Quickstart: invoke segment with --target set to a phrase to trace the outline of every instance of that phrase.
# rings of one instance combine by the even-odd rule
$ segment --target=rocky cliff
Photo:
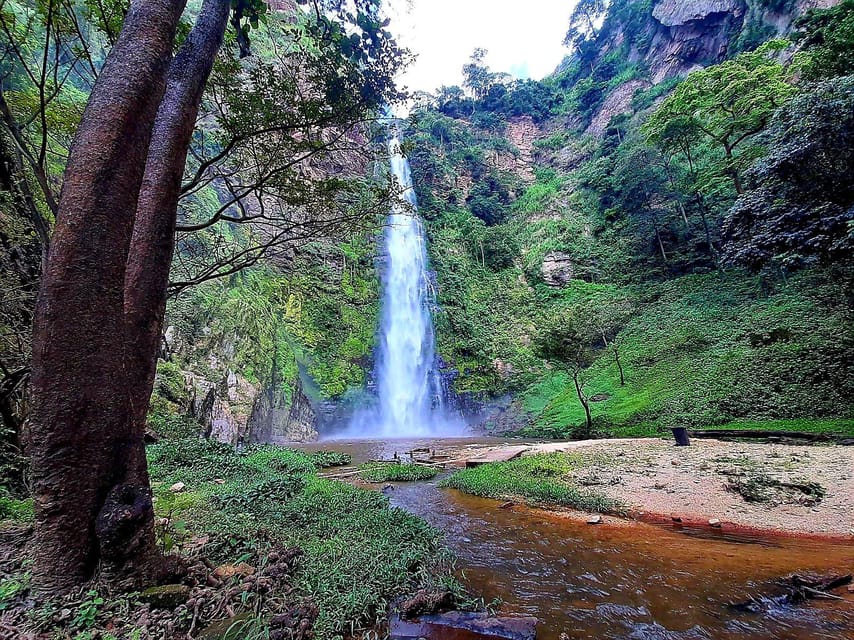
[[[757,0],[657,0],[650,10],[636,10],[625,17],[615,13],[607,20],[601,32],[600,60],[620,52],[643,69],[644,77],[613,88],[591,123],[588,133],[600,136],[611,117],[627,111],[632,95],[638,89],[689,73],[693,70],[720,62],[740,49],[748,48],[769,37],[786,33],[796,17],[813,8],[825,8],[838,4],[839,0],[794,0],[790,2],[761,2]]]

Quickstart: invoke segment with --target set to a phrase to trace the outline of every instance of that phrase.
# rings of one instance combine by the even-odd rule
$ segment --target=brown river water
[[[755,640],[854,639],[854,594],[844,594],[844,601],[814,601],[796,607],[764,602],[759,613],[736,612],[726,605],[772,591],[774,579],[796,572],[847,573],[854,570],[854,545],[784,537],[729,536],[719,531],[681,529],[637,523],[590,525],[536,509],[517,507],[501,510],[499,501],[478,498],[438,487],[435,482],[399,484],[389,494],[392,503],[425,519],[445,534],[447,546],[457,555],[460,574],[469,588],[489,601],[499,597],[501,615],[527,615],[539,618],[538,640],[558,640],[564,632],[569,639],[594,638],[652,640]],[[419,446],[442,447],[441,441],[328,441],[309,448],[347,451],[356,462],[393,456]]]

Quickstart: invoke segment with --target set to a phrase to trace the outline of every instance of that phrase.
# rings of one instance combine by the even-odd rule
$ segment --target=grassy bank
[[[442,481],[442,486],[455,489],[481,497],[512,500],[521,499],[529,504],[537,506],[573,508],[580,511],[610,513],[623,511],[621,503],[598,492],[582,487],[573,474],[587,462],[580,454],[550,453],[519,458],[506,462],[487,464],[459,471]]]
[[[687,277],[633,292],[638,308],[616,339],[625,376],[623,385],[612,353],[604,350],[582,377],[598,434],[620,437],[660,435],[673,426],[765,429],[854,435],[854,420],[851,415],[851,316],[844,299],[835,294],[832,286],[815,277],[804,275],[772,295],[760,295],[755,279],[714,274]],[[584,421],[584,411],[566,374],[552,370],[521,393],[522,411],[532,425],[521,433],[526,436],[569,437]]]
[[[450,584],[438,532],[421,520],[389,505],[384,495],[318,477],[316,471],[329,458],[266,446],[252,447],[238,454],[229,446],[195,439],[160,443],[148,449],[156,509],[158,542],[165,551],[180,553],[192,563],[204,558],[209,567],[224,567],[222,606],[205,608],[194,623],[193,604],[215,597],[198,595],[194,586],[189,601],[153,614],[141,594],[110,598],[106,593],[91,592],[63,606],[73,611],[70,618],[47,605],[17,616],[18,628],[37,629],[61,638],[149,637],[150,633],[185,634],[195,624],[193,638],[212,619],[240,617],[247,626],[240,637],[264,637],[266,621],[276,615],[305,615],[314,619],[314,637],[321,639],[343,638],[383,622],[390,601],[420,585]],[[27,590],[29,562],[22,557],[16,572],[0,582],[0,611],[13,608]],[[283,557],[289,558],[286,570],[266,571]]]
[[[438,474],[438,469],[434,467],[428,467],[412,463],[399,464],[395,463],[366,463],[359,466],[359,477],[364,480],[375,483],[384,482],[405,482],[430,480]]]

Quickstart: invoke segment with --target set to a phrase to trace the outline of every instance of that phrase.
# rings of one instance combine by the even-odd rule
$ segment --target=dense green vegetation
[[[383,621],[390,601],[418,586],[439,585],[458,589],[444,567],[445,558],[437,532],[420,519],[390,506],[385,495],[316,476],[319,466],[345,462],[338,456],[304,453],[267,446],[250,447],[239,453],[229,446],[195,438],[165,442],[149,448],[149,459],[156,502],[158,544],[165,550],[193,556],[201,554],[214,563],[232,567],[244,563],[260,570],[287,549],[298,548],[302,553],[294,559],[292,572],[287,578],[289,589],[268,592],[241,588],[242,596],[229,605],[242,623],[262,633],[267,617],[309,602],[318,611],[314,629],[317,638],[343,638]],[[140,622],[134,616],[143,593],[105,599],[95,592],[70,605],[75,622],[71,627],[58,611],[41,608],[30,611],[28,623],[44,631],[74,629],[78,638],[104,637],[107,629],[116,637],[133,637]],[[27,562],[23,562],[19,573],[5,577],[0,586],[0,612],[27,591]],[[0,519],[29,517],[25,507],[0,498]],[[173,616],[175,628],[188,628],[193,615],[180,606]],[[232,581],[237,586],[244,576],[238,574]]]
[[[514,83],[488,69],[478,51],[464,71],[465,89],[445,88],[410,118],[410,160],[430,238],[430,256],[439,280],[438,344],[445,361],[460,370],[456,390],[485,398],[508,391],[518,395],[513,419],[503,416],[496,429],[525,427],[525,434],[555,436],[650,434],[678,425],[697,427],[748,421],[804,420],[808,428],[852,432],[852,250],[854,162],[850,155],[854,108],[849,51],[854,3],[848,0],[828,11],[812,11],[795,21],[796,50],[764,22],[765,11],[790,9],[754,3],[729,58],[688,75],[653,84],[645,65],[627,62],[630,49],[643,56],[651,28],[650,3],[618,0],[611,3],[579,3],[568,38],[577,49],[555,74],[538,83]],[[614,90],[632,80],[642,81],[622,113],[614,113],[600,133],[587,129]],[[538,126],[530,136],[525,116]]]
[[[758,278],[715,274],[687,276],[632,292],[645,302],[620,332],[619,350],[627,384],[621,385],[616,362],[606,352],[585,371],[588,395],[599,401],[590,403],[595,426],[602,434],[629,435],[660,433],[673,426],[698,427],[725,424],[737,419],[832,418],[845,414],[851,395],[851,315],[846,301],[836,298],[836,285],[826,282],[826,273],[802,274],[772,295],[761,295]],[[565,383],[562,372],[555,372],[522,394],[526,409],[536,418],[536,427],[524,430],[529,435],[561,435],[567,426],[580,424],[585,417],[574,390]],[[840,431],[854,433],[854,420],[835,421]]]
[[[225,356],[233,370],[252,382],[275,383],[285,394],[289,393],[302,367],[310,375],[324,398],[340,396],[350,388],[362,386],[365,372],[364,363],[369,358],[373,346],[378,305],[378,283],[374,267],[375,247],[368,236],[357,235],[347,242],[317,242],[300,249],[292,271],[263,266],[239,273],[227,280],[211,282],[189,290],[170,305],[167,319],[177,330],[186,349],[179,356],[185,366],[204,374],[216,375],[203,367],[208,355]]]
[[[566,507],[582,511],[608,513],[621,513],[624,507],[617,502],[589,489],[582,488],[572,477],[572,472],[582,464],[583,459],[579,454],[552,453],[524,457],[506,462],[487,464],[459,471],[442,481],[442,486],[457,489],[476,496],[500,499],[522,499],[532,505]]]

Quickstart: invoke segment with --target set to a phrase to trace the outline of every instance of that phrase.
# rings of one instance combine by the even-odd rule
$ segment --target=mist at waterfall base
[[[392,137],[389,142],[390,169],[401,190],[399,199],[388,216],[384,236],[384,258],[381,270],[383,294],[374,374],[375,391],[370,404],[355,411],[346,429],[328,437],[337,438],[397,438],[462,436],[468,433],[467,425],[454,406],[439,369],[430,307],[433,301],[423,225],[417,213],[417,203],[408,162],[401,152],[398,138]]]

